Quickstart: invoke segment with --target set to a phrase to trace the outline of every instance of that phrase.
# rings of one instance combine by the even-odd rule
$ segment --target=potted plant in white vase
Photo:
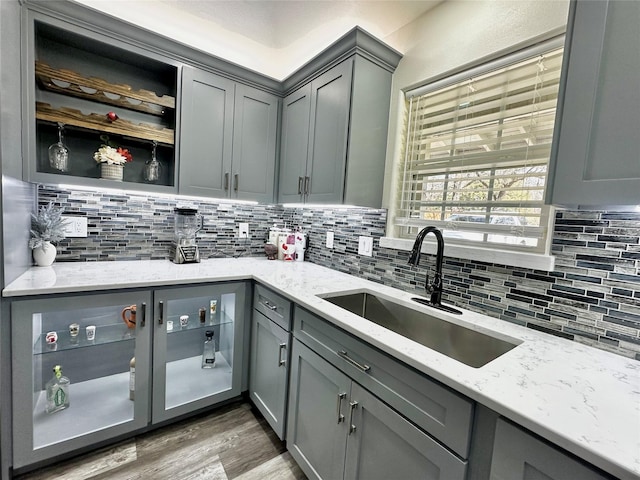
[[[31,238],[29,241],[29,246],[32,250],[34,260],[38,266],[49,266],[54,262],[56,255],[56,248],[53,244],[65,239],[64,228],[65,221],[62,218],[63,209],[54,206],[51,201],[47,206],[43,206],[38,210],[37,214],[31,214]]]

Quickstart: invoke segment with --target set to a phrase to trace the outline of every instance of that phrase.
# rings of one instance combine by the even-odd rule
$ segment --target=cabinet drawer
[[[548,479],[553,480],[606,480],[612,478],[603,475],[569,455],[506,421],[499,419],[496,426],[495,440],[492,459],[490,480]]]
[[[473,411],[473,402],[387,355],[362,341],[301,308],[296,305],[294,315],[294,336],[402,414],[443,443],[463,458],[468,457]]]
[[[291,302],[280,295],[256,283],[254,293],[253,308],[263,314],[282,328],[287,331],[291,331]]]

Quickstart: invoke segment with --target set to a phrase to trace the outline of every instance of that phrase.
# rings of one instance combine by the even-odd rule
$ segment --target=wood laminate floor
[[[93,452],[41,469],[16,477],[20,480],[112,480],[304,480],[305,476],[261,415],[248,402],[236,402],[209,413],[182,421],[141,435],[113,446]]]

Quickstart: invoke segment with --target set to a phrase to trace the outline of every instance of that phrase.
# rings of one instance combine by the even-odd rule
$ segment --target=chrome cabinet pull
[[[337,423],[339,424],[344,421],[345,416],[341,413],[341,409],[342,401],[346,396],[346,393],[339,393],[337,399]]]
[[[303,177],[301,176],[299,176],[298,181],[298,195],[302,195],[303,191],[302,192],[303,182]]]
[[[355,360],[350,357],[349,357],[347,352],[343,350],[337,352],[340,357],[341,357],[356,367],[364,372],[365,372],[369,371],[371,367],[370,366],[365,364],[361,364]]]
[[[278,307],[277,306],[272,304],[268,301],[265,300],[263,303],[267,308],[273,311],[276,311]]]
[[[159,301],[158,307],[159,311],[158,324],[161,325],[162,325],[164,321],[163,316],[163,305],[164,307],[163,301]]]
[[[281,343],[280,345],[279,343],[278,362],[278,366],[280,367],[286,364],[286,359],[282,359],[282,352],[285,351],[286,353],[286,343]]]
[[[144,301],[141,305],[141,311],[142,315],[141,322],[141,327],[145,327],[146,321],[146,304]]]
[[[229,190],[229,175],[231,175],[227,172],[224,177],[224,190],[227,191]]]
[[[356,427],[353,423],[353,413],[355,409],[356,409],[358,405],[358,401],[353,401],[349,403],[350,407],[350,412],[349,425],[350,423],[349,431],[349,435],[356,431]]]
[[[239,187],[239,174],[234,174],[234,191],[237,192]]]
[[[304,195],[309,195],[310,178],[309,176],[305,176],[304,179]]]

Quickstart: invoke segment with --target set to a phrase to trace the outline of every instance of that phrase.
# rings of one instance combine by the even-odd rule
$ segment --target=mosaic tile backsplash
[[[640,213],[623,213],[600,211],[557,211],[551,251],[556,257],[555,271],[549,272],[444,257],[444,300],[458,306],[521,325],[640,360]],[[249,255],[263,255],[263,245],[269,228],[272,224],[298,226],[310,236],[306,260],[404,290],[423,294],[425,273],[433,264],[433,255],[423,255],[418,269],[407,264],[408,252],[379,247],[377,239],[385,234],[386,209],[363,209],[285,208],[275,205],[251,205],[206,201],[190,201],[204,216],[204,229],[197,234],[202,258]],[[57,261],[85,261],[159,259],[168,258],[173,231],[173,210],[177,201],[168,197],[59,189],[42,185],[39,189],[39,204],[51,201],[65,208],[65,214],[87,216],[89,237],[65,239],[58,247]],[[367,257],[356,254],[360,234],[374,237],[373,257]],[[237,222],[249,222],[251,239],[237,239]],[[334,250],[323,248],[327,230],[334,231]]]

